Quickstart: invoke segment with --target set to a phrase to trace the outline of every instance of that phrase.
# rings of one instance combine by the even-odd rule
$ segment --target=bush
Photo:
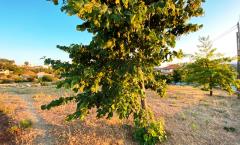
[[[138,141],[140,144],[141,145],[154,145],[158,142],[162,142],[166,140],[166,133],[164,127],[164,122],[163,120],[155,121],[150,117],[148,116],[152,116],[145,113],[143,112],[144,115],[137,115],[137,117],[134,117],[135,128],[134,135],[134,139]]]
[[[165,97],[166,95],[167,89],[167,85],[166,80],[162,80],[164,81],[161,81],[161,86],[157,89],[157,93],[162,97]]]
[[[20,128],[16,125],[13,126],[8,129],[8,131],[11,133],[19,133],[20,132]]]
[[[179,69],[175,69],[173,72],[172,77],[174,83],[178,83],[183,81],[183,70]]]
[[[148,126],[144,127],[140,127],[135,129],[134,136],[135,139],[142,145],[154,145],[158,142],[163,142],[166,138],[166,134],[164,128],[164,123],[161,121],[152,121]]]
[[[165,80],[167,84],[170,84],[173,80],[172,75],[168,74],[164,75],[165,74],[158,74],[155,79],[158,81],[161,80]]]
[[[5,84],[11,83],[15,82],[11,79],[7,79],[3,78],[5,79],[0,79],[0,84]]]
[[[19,123],[20,127],[24,129],[29,128],[32,126],[32,121],[29,119],[23,119],[25,120],[21,120]]]
[[[54,78],[52,76],[48,75],[44,75],[43,77],[39,78],[39,81],[42,82],[50,82],[54,81]]]

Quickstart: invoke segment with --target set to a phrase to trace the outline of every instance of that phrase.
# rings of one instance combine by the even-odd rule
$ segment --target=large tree
[[[120,118],[127,118],[134,113],[134,119],[141,123],[135,123],[144,128],[149,124],[147,120],[151,118],[148,112],[146,99],[145,86],[162,94],[162,87],[165,81],[155,81],[154,66],[159,66],[164,62],[171,61],[173,57],[179,56],[179,52],[173,50],[176,42],[176,38],[188,33],[197,31],[203,25],[193,24],[189,22],[192,17],[198,17],[204,14],[201,5],[204,0],[66,0],[63,1],[61,10],[69,15],[76,15],[82,20],[81,24],[77,26],[77,30],[82,31],[87,31],[93,34],[92,40],[88,45],[78,44],[73,44],[69,46],[58,46],[58,48],[68,53],[72,61],[70,62],[62,62],[58,60],[45,59],[47,64],[51,64],[53,68],[61,70],[61,77],[65,79],[58,85],[71,88],[76,92],[75,96],[58,99],[41,108],[48,109],[74,100],[77,104],[76,112],[68,116],[68,119],[82,118],[89,113],[89,109],[93,108],[97,108],[97,116],[100,117],[106,116],[111,119],[114,112],[118,114]],[[51,0],[57,5],[59,0]]]
[[[231,57],[224,57],[224,55],[216,52],[217,48],[212,48],[212,44],[209,38],[210,37],[200,37],[199,40],[200,41],[199,50],[193,57],[193,62],[186,65],[186,80],[187,82],[191,82],[199,86],[204,86],[205,89],[209,90],[211,97],[213,94],[213,88],[215,87],[219,87],[228,92],[231,93],[233,92],[233,86],[234,86],[239,89],[239,82],[237,79],[237,72],[235,68],[231,65],[231,62],[237,58]]]

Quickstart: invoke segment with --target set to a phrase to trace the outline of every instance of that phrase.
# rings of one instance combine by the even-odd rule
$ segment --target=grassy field
[[[114,117],[110,120],[103,119],[95,119],[94,108],[91,113],[84,122],[78,120],[70,122],[64,120],[67,114],[73,112],[75,108],[75,104],[70,104],[52,109],[48,111],[41,111],[40,106],[60,96],[67,96],[71,93],[63,90],[58,90],[51,86],[40,87],[40,86],[31,87],[30,86],[0,86],[0,144],[44,144],[89,145],[120,145],[124,144],[129,145],[133,145],[138,144],[132,138],[132,123],[131,119],[127,120],[120,120]],[[235,96],[230,96],[218,89],[213,97],[208,96],[208,92],[204,92],[196,88],[188,86],[168,86],[168,96],[164,98],[160,98],[153,92],[147,90],[148,99],[148,103],[154,112],[156,118],[164,118],[168,137],[167,141],[162,144],[166,145],[240,145],[240,100]]]

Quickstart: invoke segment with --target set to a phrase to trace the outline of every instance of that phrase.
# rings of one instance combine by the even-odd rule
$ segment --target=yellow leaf
[[[106,44],[107,49],[108,48],[112,47],[113,43],[113,41],[109,40],[108,40]]]
[[[124,43],[121,43],[120,46],[121,49],[124,49]]]

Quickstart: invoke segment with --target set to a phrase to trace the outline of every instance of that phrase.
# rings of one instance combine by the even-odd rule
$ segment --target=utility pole
[[[237,39],[237,64],[238,78],[236,79],[240,79],[240,59],[239,61],[240,57],[240,25],[238,21],[237,26],[238,32],[236,33]],[[238,99],[240,99],[240,88],[237,88],[238,92]]]
[[[240,28],[239,23],[238,21],[237,26],[238,32],[236,33],[237,39],[237,56],[240,57]],[[238,79],[240,79],[240,61],[238,57],[237,61],[238,59],[237,64],[237,70],[239,74],[238,75]]]

